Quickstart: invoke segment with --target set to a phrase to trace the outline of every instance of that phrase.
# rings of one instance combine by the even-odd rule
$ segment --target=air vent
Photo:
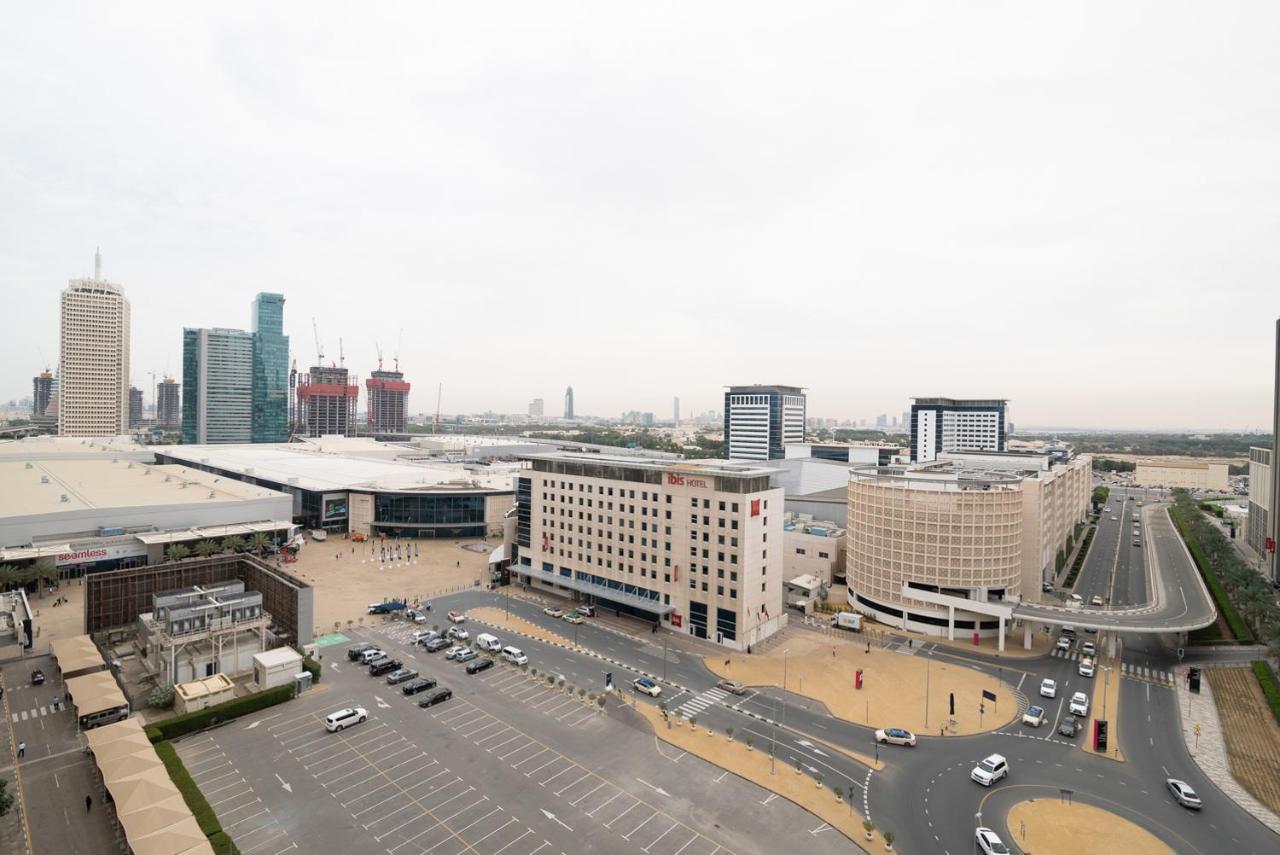
[[[60,502],[65,503],[69,502],[69,497],[65,494],[61,494],[60,498]]]
[[[42,474],[40,483],[44,484],[48,484],[49,482],[49,477],[46,475]]]
[[[32,469],[34,465],[30,462],[26,462],[24,468],[27,469]]]

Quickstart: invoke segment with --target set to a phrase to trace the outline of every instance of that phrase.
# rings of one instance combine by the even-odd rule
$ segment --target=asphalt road
[[[984,824],[1000,829],[1007,842],[1015,842],[1003,825],[1004,812],[1016,797],[1056,797],[1061,789],[1071,790],[1074,798],[1123,814],[1152,832],[1178,852],[1211,855],[1229,844],[1235,852],[1274,852],[1280,839],[1221,794],[1198,770],[1184,748],[1172,688],[1110,674],[1109,687],[1122,693],[1121,739],[1129,762],[1100,758],[1077,750],[1084,734],[1067,741],[1048,725],[1035,730],[1016,722],[998,732],[968,737],[941,737],[918,734],[920,745],[913,750],[886,745],[878,749],[888,768],[877,773],[822,744],[821,740],[869,755],[876,752],[870,728],[832,718],[818,704],[774,691],[725,698],[713,688],[717,679],[696,656],[668,653],[663,697],[674,711],[695,700],[700,722],[753,737],[758,748],[777,740],[777,759],[792,768],[798,762],[807,773],[821,772],[828,787],[838,782],[866,804],[877,827],[894,830],[903,852],[970,852],[975,814],[982,810]],[[586,686],[611,670],[617,683],[626,685],[633,671],[662,676],[662,647],[653,640],[626,637],[588,621],[578,628],[579,642],[614,662],[525,638],[519,641],[534,665],[567,671]],[[1077,676],[1075,661],[1056,657],[999,660],[925,644],[913,653],[967,664],[1005,678],[1035,699],[1041,678],[1054,677],[1059,685],[1058,698],[1045,704],[1053,722],[1058,721],[1073,690],[1088,690],[1089,679]],[[1003,753],[1013,765],[1010,778],[988,791],[968,779],[968,771],[990,753]],[[1170,637],[1134,636],[1125,653],[1165,667],[1170,664]],[[1187,779],[1205,800],[1205,810],[1197,815],[1176,805],[1163,789],[1166,775]],[[570,637],[572,626],[542,615],[538,605],[511,597],[511,611]],[[450,597],[447,607],[503,604],[506,598],[477,590]]]

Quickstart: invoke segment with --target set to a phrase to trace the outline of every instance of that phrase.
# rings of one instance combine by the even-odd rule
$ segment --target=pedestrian
[[[940,727],[940,737],[945,735],[945,725],[944,725]]]
[[[86,795],[85,799],[86,811],[87,812],[91,811],[92,802],[92,798],[90,795]]]
[[[20,741],[18,745],[18,757],[22,759],[25,755],[25,750],[26,746],[24,741]]]

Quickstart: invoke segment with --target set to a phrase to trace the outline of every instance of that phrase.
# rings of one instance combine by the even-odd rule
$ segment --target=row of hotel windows
[[[576,497],[578,505],[594,507],[594,500],[554,493],[555,485],[551,483],[552,492],[542,491],[542,500],[573,504]],[[739,502],[717,501],[719,512],[728,511],[735,514],[739,512]],[[701,508],[710,510],[712,500],[690,497],[690,506],[697,509],[701,500]],[[640,500],[658,502],[664,495],[656,492],[641,491]],[[618,498],[636,499],[636,490],[617,490]],[[614,488],[600,487],[598,495],[614,496]],[[579,485],[579,492],[593,493],[593,484]],[[635,513],[635,505],[628,506],[619,503],[619,510]],[[672,504],[673,495],[665,494],[665,504]],[[572,491],[575,485],[570,481],[567,489]],[[762,502],[764,509],[768,509],[768,499]],[[565,482],[559,482],[561,489],[566,489]],[[607,503],[608,510],[613,510],[613,503]]]

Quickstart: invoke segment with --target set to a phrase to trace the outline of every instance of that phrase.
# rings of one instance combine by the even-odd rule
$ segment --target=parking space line
[[[574,709],[570,709],[569,711],[557,717],[557,721],[564,721],[562,720],[580,710]],[[581,701],[574,701],[580,708],[581,704]]]
[[[219,751],[217,755],[191,764],[183,764],[187,766],[189,773],[191,769],[222,758],[225,758],[225,752]]]
[[[526,830],[526,832],[521,835],[494,852],[493,855],[499,855],[507,849],[514,845],[528,836],[535,833],[531,828]]]
[[[505,726],[504,729],[496,733],[485,736],[477,740],[474,740],[474,744],[478,747],[482,746],[484,742],[501,738],[515,729]],[[512,737],[500,744],[506,744],[513,739],[520,737]]]
[[[575,763],[570,762],[570,764],[563,769],[544,781],[539,782],[539,786],[544,786],[567,772],[577,767]]]
[[[263,810],[249,816],[241,819],[229,825],[224,825],[223,830],[225,831],[251,819],[269,812],[264,806]]]
[[[694,836],[677,850],[672,855],[680,855],[688,846],[701,837],[700,833],[694,831]]]
[[[648,853],[652,847],[656,844],[671,831],[682,823],[673,820],[673,824],[669,828],[656,838],[647,846],[642,849],[643,852]]]
[[[554,793],[558,798],[563,793],[587,778],[592,774],[588,771],[585,771],[583,775],[571,784]]]
[[[467,789],[460,793],[455,795],[435,806],[432,810],[438,810],[447,804],[472,792],[475,792],[475,787],[468,785]],[[481,800],[487,800],[487,797]],[[442,820],[441,822],[448,821],[446,820]]]
[[[555,757],[553,759],[534,769],[528,772],[523,773],[528,777],[555,762]],[[538,755],[534,755],[535,757],[541,755],[539,754],[545,753],[548,749],[544,748]],[[526,760],[521,762],[527,762]],[[513,768],[517,768],[514,765]]]
[[[635,800],[633,804],[609,822],[604,824],[604,828],[609,828],[616,822],[640,804],[639,800]]]
[[[243,783],[247,783],[244,777],[242,775],[238,780],[210,790],[200,786],[201,791],[206,798],[207,799],[215,793],[240,784]]]
[[[203,789],[205,784],[227,777],[231,775],[240,774],[236,768],[232,767],[231,771],[225,772],[215,776],[198,780],[193,776],[193,781]]]
[[[584,722],[598,714],[592,711],[585,711],[581,718],[578,719],[569,723],[570,727],[578,727]]]
[[[494,726],[500,726],[507,727],[504,723],[495,719],[490,723],[461,734],[467,739],[471,739],[473,735],[482,732],[487,729]]]
[[[438,786],[424,794],[421,798],[429,798],[437,794],[441,791],[450,787],[457,783],[465,783],[461,777],[455,775],[454,780]],[[427,780],[410,786],[403,791],[407,794],[422,783],[425,783],[432,779]],[[432,776],[433,778],[439,776]]]
[[[417,808],[420,810],[413,817],[381,835],[375,835],[374,840],[379,843],[385,837],[397,831],[407,825],[427,815],[427,812],[423,810],[416,804],[410,803],[380,818],[374,820],[368,824],[364,825],[365,830],[370,830],[372,826],[404,810],[412,808]]]
[[[210,802],[210,807],[214,808],[245,795],[254,793],[252,787],[249,787],[230,796],[228,796],[215,802]]]
[[[503,809],[499,805],[491,811],[483,816],[478,818],[467,825],[462,827],[457,830],[458,834],[460,835],[468,829]]]
[[[651,815],[634,828],[627,835],[623,835],[622,839],[630,841],[630,837],[638,831],[645,825],[658,815],[658,811],[654,811]]]
[[[574,801],[571,801],[569,804],[576,807],[579,803],[593,794],[606,785],[606,782],[602,781],[599,785]]]
[[[530,741],[524,745],[507,753],[507,754],[500,756],[499,759],[505,761],[510,757],[532,746],[540,744],[535,740],[530,739]],[[544,747],[539,753],[546,750]],[[513,768],[517,768],[513,764]],[[531,756],[538,756],[535,754]]]
[[[491,753],[495,750],[503,747],[513,741],[522,738],[523,734],[517,734],[500,743],[485,750]]]
[[[508,827],[509,825],[518,821],[515,817],[509,817],[505,823],[484,836],[476,840],[472,843],[472,847],[476,847],[484,841]]]
[[[590,811],[587,812],[586,815],[594,818],[594,814],[601,809],[609,804],[624,793],[620,790],[603,803]]]

